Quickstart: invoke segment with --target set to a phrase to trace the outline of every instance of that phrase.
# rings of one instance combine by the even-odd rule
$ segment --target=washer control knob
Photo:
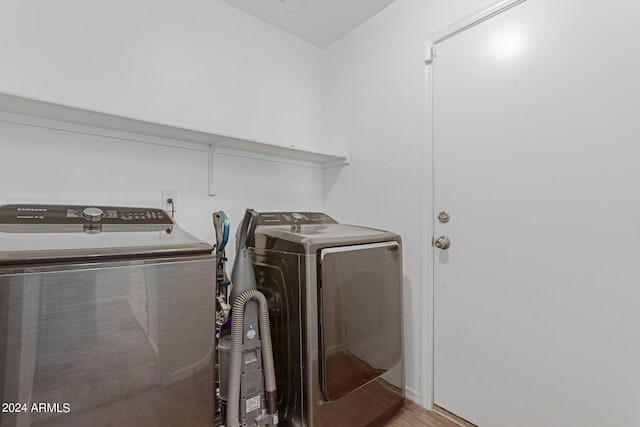
[[[94,207],[87,207],[89,208],[85,208],[82,212],[82,216],[86,219],[90,221],[97,221],[101,220],[104,216],[104,213],[102,209]]]

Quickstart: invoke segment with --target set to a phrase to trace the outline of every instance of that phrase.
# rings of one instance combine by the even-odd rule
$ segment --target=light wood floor
[[[427,410],[412,402],[407,400],[402,410],[383,427],[459,427],[458,425],[447,419],[433,412]]]

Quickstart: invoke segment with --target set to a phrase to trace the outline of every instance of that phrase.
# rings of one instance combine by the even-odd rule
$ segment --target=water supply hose
[[[266,297],[260,292],[254,289],[250,289],[242,292],[236,299],[233,305],[232,314],[233,321],[231,335],[230,365],[229,372],[228,406],[226,417],[226,427],[240,427],[239,418],[239,406],[244,330],[244,313],[246,304],[252,299],[257,301],[259,305],[259,327],[263,368],[265,383],[265,396],[267,415],[277,415],[275,373],[270,330],[268,307]]]

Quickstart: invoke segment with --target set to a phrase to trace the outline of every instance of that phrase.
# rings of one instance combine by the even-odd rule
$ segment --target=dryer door
[[[401,364],[402,350],[402,322],[401,313],[402,291],[402,265],[400,243],[393,241],[389,242],[322,249],[320,253],[319,287],[320,315],[320,382],[325,401],[334,401]]]

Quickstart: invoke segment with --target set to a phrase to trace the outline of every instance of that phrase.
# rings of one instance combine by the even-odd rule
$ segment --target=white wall
[[[327,49],[326,68],[326,149],[339,148],[350,154],[351,166],[333,170],[325,175],[324,210],[346,222],[361,224],[392,230],[402,235],[404,243],[404,276],[406,382],[408,397],[428,407],[431,403],[429,378],[432,361],[431,349],[427,346],[432,314],[426,293],[426,278],[431,272],[423,271],[430,244],[423,237],[431,214],[423,210],[423,199],[431,193],[423,187],[423,173],[430,173],[423,156],[426,75],[424,63],[427,37],[453,22],[491,3],[487,0],[398,0],[354,31]]]
[[[323,50],[273,27],[218,0],[114,0],[101,2],[81,0],[2,0],[0,4],[0,92],[60,103],[129,117],[204,130],[219,134],[279,144],[311,148],[321,143],[324,124]]]
[[[190,233],[203,240],[213,243],[214,237],[211,214],[222,209],[229,215],[234,232],[244,213],[245,207],[260,210],[322,210],[322,169],[318,168],[222,155],[216,175],[219,181],[217,197],[209,197],[208,152],[207,147],[196,144],[183,144],[184,148],[166,146],[13,123],[9,115],[0,114],[0,204],[7,202],[37,202],[160,207],[161,189],[178,190],[176,221]],[[159,144],[167,141],[157,138],[146,138]]]

